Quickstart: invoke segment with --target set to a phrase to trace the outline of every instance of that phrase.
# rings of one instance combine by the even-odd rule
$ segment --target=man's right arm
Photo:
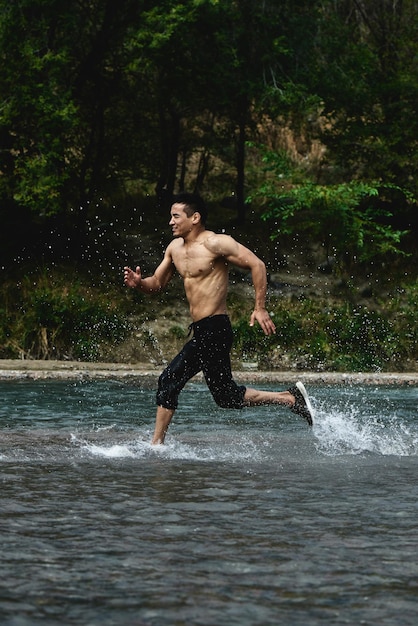
[[[131,288],[137,289],[144,293],[151,294],[159,291],[167,285],[174,273],[174,267],[170,253],[167,250],[162,261],[155,271],[153,275],[145,278],[142,278],[140,267],[136,267],[135,271],[128,267],[124,267],[124,281],[125,285]]]

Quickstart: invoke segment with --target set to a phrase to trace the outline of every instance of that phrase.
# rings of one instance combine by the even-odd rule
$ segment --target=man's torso
[[[228,284],[228,264],[225,258],[216,253],[212,246],[208,246],[208,239],[215,234],[206,230],[202,237],[191,243],[185,243],[182,238],[174,240],[169,247],[173,263],[183,279],[186,295],[189,303],[192,320],[197,321],[207,316],[226,313],[226,299]]]

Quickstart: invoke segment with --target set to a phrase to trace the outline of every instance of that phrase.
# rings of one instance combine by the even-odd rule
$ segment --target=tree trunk
[[[236,139],[236,168],[237,172],[236,187],[236,196],[237,220],[240,224],[245,222],[246,213],[245,194],[244,190],[245,184],[245,154],[246,132],[246,125],[244,120],[242,119],[239,124],[238,129],[238,135]]]
[[[177,113],[173,112],[167,117],[163,103],[159,111],[160,124],[160,132],[161,160],[160,173],[156,185],[156,192],[158,205],[165,210],[170,199],[174,192],[176,178],[180,136],[180,118]]]

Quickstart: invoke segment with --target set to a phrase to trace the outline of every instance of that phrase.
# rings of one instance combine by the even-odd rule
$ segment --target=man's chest
[[[189,246],[180,246],[173,252],[172,257],[175,266],[180,275],[184,278],[201,278],[212,274],[219,266],[220,262],[224,264],[223,260],[218,258],[201,243],[197,243]]]

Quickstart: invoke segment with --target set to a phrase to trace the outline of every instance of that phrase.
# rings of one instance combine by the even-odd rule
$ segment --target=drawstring
[[[194,325],[193,321],[188,327],[188,332],[187,337],[191,337],[189,336],[191,335]]]

